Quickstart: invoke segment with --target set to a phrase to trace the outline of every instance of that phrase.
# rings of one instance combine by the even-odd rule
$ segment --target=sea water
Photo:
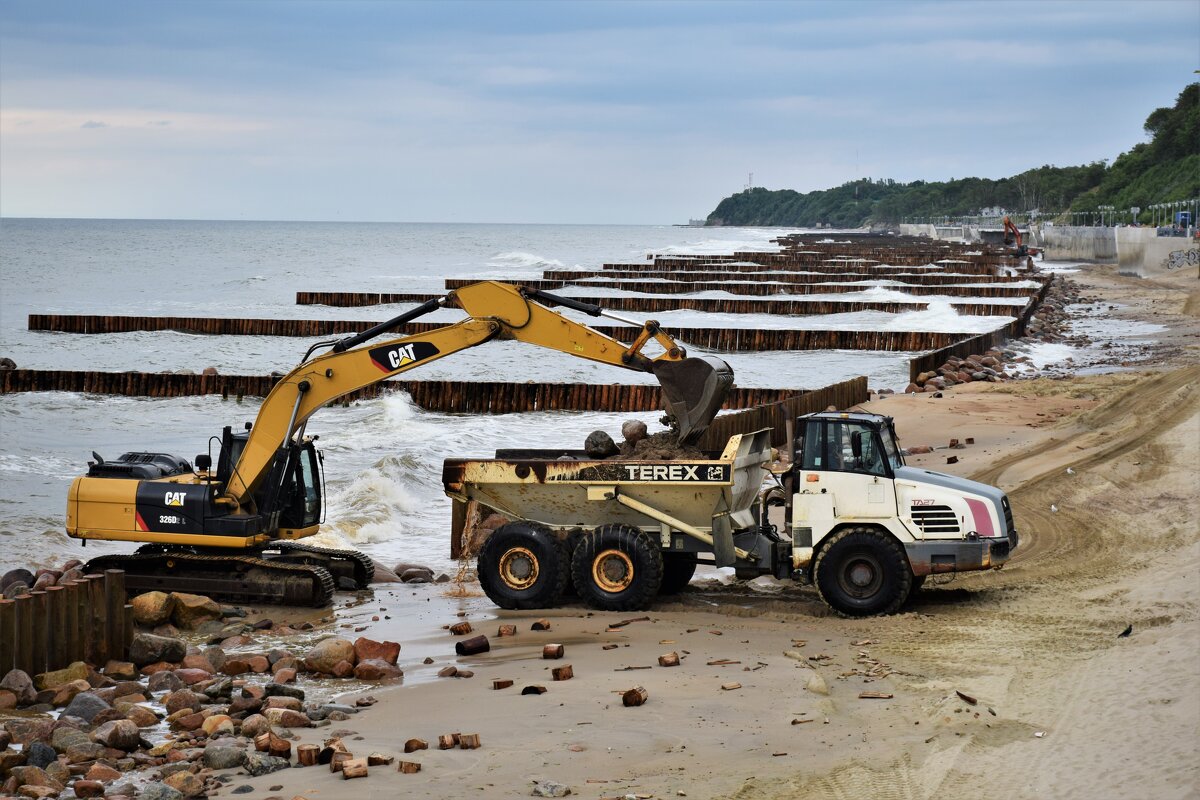
[[[211,366],[226,374],[261,374],[292,369],[311,341],[284,337],[202,336],[170,332],[82,335],[27,331],[30,313],[384,320],[405,310],[405,306],[342,308],[295,305],[296,291],[443,292],[444,278],[537,279],[545,269],[597,269],[607,262],[646,263],[647,254],[697,254],[778,249],[770,242],[782,229],[696,229],[665,226],[509,225],[0,219],[0,353],[25,368],[116,371],[199,371]],[[320,542],[360,548],[387,564],[406,559],[448,569],[450,504],[439,483],[443,458],[490,455],[498,448],[558,444],[577,447],[593,429],[618,433],[623,420],[638,417],[657,430],[659,414],[556,412],[484,416],[424,412],[400,392],[314,414],[307,433],[319,435],[327,472],[327,522]],[[47,566],[78,557],[133,550],[134,544],[93,542],[84,550],[63,532],[65,501],[71,479],[84,472],[93,451],[108,459],[134,449],[169,453],[193,460],[227,424],[239,427],[258,413],[258,399],[222,401],[219,397],[152,399],[57,393],[0,395],[0,566]],[[808,317],[668,312],[653,315],[665,325],[961,332],[989,331],[1011,320],[1001,307],[995,316],[963,316],[950,306],[970,298],[908,296],[864,284],[861,294],[829,294],[830,301],[869,299],[929,303],[926,310],[901,313],[854,312]],[[809,389],[867,374],[873,387],[903,387],[911,354],[889,352],[805,351],[728,354],[739,386]],[[411,372],[413,380],[569,381],[643,383],[652,378],[515,342],[491,342]],[[567,288],[563,294],[618,296],[619,291]],[[447,322],[462,318],[460,312],[440,310],[426,319]],[[567,312],[574,319],[596,322],[582,314]]]

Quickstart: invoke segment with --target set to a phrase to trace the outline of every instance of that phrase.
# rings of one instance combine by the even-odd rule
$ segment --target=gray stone
[[[129,660],[140,667],[144,665],[161,661],[172,662],[181,662],[187,653],[187,644],[181,639],[161,636],[145,633],[136,633],[130,645],[129,652]]]
[[[601,459],[610,457],[619,453],[619,449],[614,442],[609,434],[601,430],[597,430],[588,435],[584,444],[584,449],[589,457],[595,459]]]
[[[351,705],[336,703],[326,703],[321,706],[321,710],[326,713],[339,712],[349,714],[357,714],[359,709]]]
[[[553,798],[566,796],[572,794],[571,787],[552,781],[535,781],[535,785],[531,793],[532,796]]]
[[[50,741],[51,745],[59,752],[64,752],[73,746],[84,745],[90,744],[90,739],[84,732],[67,726],[61,726],[54,729]]]
[[[237,746],[218,742],[209,745],[204,749],[203,762],[206,767],[216,770],[240,767],[245,762],[246,754],[244,750]]]
[[[26,763],[30,765],[44,769],[57,760],[57,752],[51,746],[39,741],[35,741],[26,749]]]
[[[140,743],[140,731],[135,723],[127,719],[120,719],[104,723],[91,733],[92,740],[107,747],[128,752],[137,749]]]
[[[248,794],[254,791],[254,787],[250,785],[241,785],[231,790],[231,794]]]
[[[183,800],[184,796],[181,792],[165,784],[158,782],[151,782],[142,787],[137,796],[137,800]]]
[[[244,767],[250,776],[259,776],[271,773],[291,766],[290,762],[286,759],[261,752],[251,751],[246,754]]]
[[[164,669],[149,676],[148,683],[148,689],[152,692],[173,692],[183,688],[185,684],[173,671]]]
[[[37,692],[29,675],[20,669],[13,669],[8,672],[0,682],[0,689],[5,689],[12,692],[16,697],[18,705],[23,706],[36,702]]]
[[[220,671],[227,659],[227,655],[221,647],[213,645],[204,648],[203,653],[215,670]]]
[[[63,715],[76,717],[90,723],[94,720],[97,715],[111,708],[108,703],[91,693],[84,692],[75,696],[67,707],[63,710]]]
[[[271,682],[266,685],[264,692],[265,697],[279,696],[290,697],[303,701],[305,698],[304,690],[295,687]]]
[[[3,590],[3,595],[5,599],[13,599],[30,594],[30,590],[28,585],[21,581],[15,581]]]
[[[35,575],[30,570],[23,568],[18,568],[7,571],[0,579],[0,590],[5,590],[11,585],[18,582],[28,585],[32,585],[35,581]]]

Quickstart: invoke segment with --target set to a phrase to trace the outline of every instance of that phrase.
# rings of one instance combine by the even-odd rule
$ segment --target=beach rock
[[[255,655],[247,659],[247,663],[252,673],[259,674],[266,673],[270,668],[269,660],[265,656],[259,655]]]
[[[373,559],[374,571],[371,583],[390,583],[401,582],[399,576],[392,570]]]
[[[245,719],[242,723],[240,732],[242,736],[252,738],[269,731],[271,726],[269,720],[264,716],[260,714],[252,714]]]
[[[246,754],[244,766],[246,772],[252,776],[259,776],[275,772],[290,767],[290,762],[286,759],[261,752],[253,751]]]
[[[11,358],[5,357],[0,357],[0,371],[9,370],[13,370],[17,368],[16,363]]]
[[[433,580],[433,572],[429,570],[414,568],[403,571],[399,576],[400,580],[405,583],[431,583]]]
[[[166,593],[158,591],[152,591],[135,596],[130,602],[133,612],[135,622],[140,625],[151,627],[166,623],[171,617],[175,602],[172,596]]]
[[[3,590],[3,595],[5,599],[13,599],[24,596],[29,594],[30,590],[28,585],[21,581],[15,581]]]
[[[403,677],[403,672],[393,664],[383,659],[366,659],[358,663],[354,669],[354,675],[357,679],[372,681]]]
[[[331,674],[335,677],[340,678],[348,678],[353,675],[354,665],[350,660],[344,660],[336,663],[334,666]]]
[[[23,583],[28,586],[35,582],[36,576],[30,570],[23,568],[18,568],[6,571],[0,579],[0,590],[5,590],[13,584],[18,582]]]
[[[193,669],[202,670],[210,675],[218,671],[216,668],[204,654],[196,652],[186,654],[181,663],[181,667],[185,669]]]
[[[76,695],[63,711],[63,715],[76,717],[90,723],[102,712],[111,710],[111,706],[93,693],[85,692]]]
[[[163,704],[168,714],[172,714],[184,709],[189,709],[193,711],[199,711],[202,707],[202,697],[188,689],[184,688],[167,694],[163,699]]]
[[[56,578],[53,573],[44,572],[39,574],[32,586],[32,591],[42,591],[47,588],[55,585]]]
[[[274,672],[273,679],[278,684],[292,683],[296,680],[297,672],[294,667],[289,666],[287,667],[280,667]]]
[[[77,798],[90,798],[103,797],[105,789],[103,783],[94,780],[84,779],[80,779],[75,782],[72,787]]]
[[[220,670],[228,676],[238,676],[250,672],[250,666],[247,659],[239,657],[232,657],[226,659]]]
[[[271,709],[275,708],[296,710],[301,712],[304,706],[300,700],[292,697],[280,696],[267,697],[261,708]]]
[[[10,774],[16,781],[18,786],[28,786],[49,787],[61,792],[64,785],[50,777],[41,767],[26,765],[12,768]]]
[[[202,757],[204,767],[215,770],[229,769],[239,767],[245,762],[246,753],[240,747],[218,741],[205,747]]]
[[[0,682],[0,689],[6,689],[15,695],[18,705],[29,705],[35,702],[37,694],[33,681],[28,674],[19,669],[14,669],[7,672]]]
[[[356,658],[359,662],[370,659],[376,659],[385,661],[391,664],[396,664],[401,647],[399,643],[388,641],[381,642],[369,639],[365,637],[359,637],[353,644]]]
[[[555,798],[569,796],[572,792],[570,787],[553,781],[534,781],[534,787],[530,796]]]
[[[124,710],[127,719],[131,721],[140,728],[149,727],[155,725],[159,722],[159,717],[153,710],[145,706],[135,704]]]
[[[214,672],[220,671],[227,659],[227,655],[224,649],[216,645],[212,645],[207,647],[203,650],[202,654],[212,667]]]
[[[167,662],[176,663],[181,661],[186,656],[187,648],[186,643],[181,639],[159,636],[147,633],[136,633],[129,647],[129,659],[138,666],[143,666],[157,662]]]
[[[348,640],[338,637],[330,637],[319,642],[305,654],[304,661],[310,670],[327,674],[334,674],[335,668],[339,662],[349,662],[352,668],[355,658],[355,652],[354,645]]]
[[[274,708],[263,709],[263,714],[271,724],[289,728],[306,727],[311,727],[312,723],[311,719],[304,713],[290,709]]]
[[[234,733],[234,724],[232,718],[225,714],[215,714],[203,720],[201,728],[210,738],[222,733]]]
[[[128,752],[137,749],[141,738],[138,726],[126,718],[104,723],[91,733],[92,740],[107,747]]]
[[[163,783],[180,792],[185,798],[200,797],[205,795],[205,787],[203,779],[189,771],[183,770],[174,773],[164,778]]]
[[[15,767],[23,764],[26,756],[24,752],[6,749],[0,752],[0,774],[8,774],[11,769]]]
[[[905,387],[904,393],[915,393],[920,391],[920,387],[915,383],[910,383]]]
[[[56,689],[65,684],[75,681],[82,680],[86,683],[89,673],[87,665],[81,661],[72,662],[68,667],[62,669],[38,674],[34,679],[34,685],[39,689]]]
[[[303,689],[291,686],[285,686],[278,683],[268,683],[264,688],[264,697],[280,696],[291,697],[301,700],[305,700],[305,693]]]
[[[87,771],[84,777],[88,780],[97,781],[103,783],[108,783],[116,780],[121,777],[121,772],[103,763],[95,763]]]
[[[205,686],[202,693],[207,697],[214,700],[221,698],[226,698],[231,697],[234,688],[233,683],[233,679],[228,677],[213,679],[209,684]]]
[[[183,682],[172,670],[163,670],[154,673],[148,677],[148,690],[155,693],[164,691],[173,692],[185,687]]]
[[[136,666],[132,662],[109,660],[105,666],[103,671],[105,676],[118,680],[135,680],[138,676],[138,671]]]
[[[26,750],[26,764],[44,769],[51,764],[56,762],[58,754],[52,746],[40,741],[34,741]]]
[[[64,753],[71,747],[76,745],[91,744],[90,740],[85,733],[77,729],[65,726],[61,726],[54,729],[49,741],[56,751]]]
[[[191,686],[211,679],[211,673],[201,669],[182,668],[174,670],[175,675],[182,680],[185,685]]]
[[[0,689],[0,711],[5,711],[15,709],[18,703],[16,695],[12,691],[4,689]]]
[[[215,601],[205,596],[192,594],[173,592],[171,596],[174,600],[174,606],[171,616],[172,621],[182,629],[191,630],[208,621],[219,620],[223,618],[220,605]]]
[[[607,432],[600,430],[595,430],[585,438],[584,449],[589,458],[598,459],[604,459],[618,454],[620,450]]]
[[[137,796],[137,800],[183,800],[184,796],[181,792],[173,787],[161,782],[151,782],[142,787]]]
[[[51,704],[56,707],[63,707],[69,704],[79,693],[89,691],[91,688],[89,683],[85,680],[77,680],[61,686],[55,692]]]

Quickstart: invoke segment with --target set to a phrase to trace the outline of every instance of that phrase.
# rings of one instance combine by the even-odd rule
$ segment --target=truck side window
[[[819,470],[826,469],[828,461],[824,458],[825,444],[825,424],[820,421],[810,421],[805,425],[806,429],[803,438],[801,465],[802,470]]]

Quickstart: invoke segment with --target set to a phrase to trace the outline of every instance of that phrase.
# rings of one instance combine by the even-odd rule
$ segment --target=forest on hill
[[[1200,195],[1200,82],[1185,86],[1172,107],[1158,108],[1148,116],[1144,128],[1150,140],[1136,145],[1113,160],[1069,167],[1043,166],[1002,179],[968,178],[937,182],[917,181],[903,183],[888,179],[860,179],[835,188],[804,193],[754,187],[725,198],[707,218],[706,225],[815,227],[821,225],[843,228],[895,224],[915,218],[972,216],[994,207],[1021,214],[1037,211],[1042,217],[1068,219],[1071,212],[1094,212],[1104,206],[1125,210],[1135,206],[1145,209],[1157,203],[1194,199]]]

